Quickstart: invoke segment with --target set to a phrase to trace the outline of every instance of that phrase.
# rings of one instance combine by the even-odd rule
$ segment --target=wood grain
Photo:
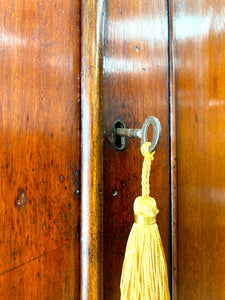
[[[102,56],[103,42],[102,37],[103,29],[103,1],[84,0],[82,3],[82,73],[81,81],[82,97],[82,226],[81,230],[82,236],[81,267],[81,299],[86,300],[103,299],[103,275],[102,250],[103,234],[102,230],[103,224],[103,192],[102,188],[103,178],[103,108],[102,85]]]
[[[152,115],[158,117],[162,125],[162,139],[159,147],[156,152],[151,174],[151,195],[156,198],[160,212],[157,220],[165,249],[168,265],[170,257],[170,182],[169,139],[168,70],[168,63],[167,40],[168,34],[167,5],[166,1],[132,0],[126,1],[107,1],[104,41],[103,82],[104,106],[104,221],[104,298],[108,300],[119,299],[120,295],[119,289],[121,272],[127,238],[133,223],[133,203],[136,197],[141,195],[141,173],[143,157],[140,152],[140,141],[130,139],[127,144],[127,150],[120,152],[114,149],[111,142],[112,128],[113,122],[119,118],[125,120],[129,128],[141,128],[145,118]]]
[[[186,300],[192,299],[217,300],[225,299],[225,257],[224,253],[225,245],[225,159],[224,144],[225,138],[224,134],[225,122],[225,87],[224,83],[225,73],[225,35],[224,26],[225,14],[223,1],[204,1],[176,0],[175,5],[175,33],[176,55],[177,125],[178,169],[178,293],[179,299]]]
[[[1,1],[0,6],[0,62],[1,66],[0,79],[0,212],[0,299],[79,299],[80,289],[79,241],[80,181],[80,82],[79,78],[80,68],[80,5],[78,1],[29,1]]]

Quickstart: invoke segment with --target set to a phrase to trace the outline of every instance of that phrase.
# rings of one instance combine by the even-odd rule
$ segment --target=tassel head
[[[159,211],[157,207],[157,205],[155,199],[151,197],[144,197],[140,196],[135,199],[133,207],[134,213],[136,215],[142,215],[148,217],[156,217]]]

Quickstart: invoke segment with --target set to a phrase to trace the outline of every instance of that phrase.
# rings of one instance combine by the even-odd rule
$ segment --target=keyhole
[[[118,119],[120,120],[115,121],[113,125],[113,132],[114,136],[113,143],[114,148],[120,151],[121,151],[125,150],[126,146],[126,137],[123,137],[116,135],[116,129],[119,128],[126,128],[126,124],[125,121]]]

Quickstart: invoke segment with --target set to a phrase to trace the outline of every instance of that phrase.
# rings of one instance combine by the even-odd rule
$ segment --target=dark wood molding
[[[169,76],[169,111],[170,133],[170,179],[171,201],[171,297],[173,300],[177,300],[177,177],[176,154],[176,108],[175,69],[175,59],[174,36],[174,7],[173,0],[168,0],[168,62],[169,66],[168,70],[169,72],[168,78]]]

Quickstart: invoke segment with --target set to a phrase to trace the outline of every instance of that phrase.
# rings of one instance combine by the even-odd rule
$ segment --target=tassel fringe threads
[[[170,299],[166,261],[162,243],[157,224],[156,223],[156,216],[158,211],[155,199],[149,196],[149,179],[151,162],[154,158],[154,153],[149,153],[149,149],[150,143],[145,143],[141,149],[145,158],[144,160],[142,172],[142,196],[137,198],[134,203],[135,222],[132,228],[128,239],[122,273],[120,286],[121,292],[121,300],[168,300]]]

